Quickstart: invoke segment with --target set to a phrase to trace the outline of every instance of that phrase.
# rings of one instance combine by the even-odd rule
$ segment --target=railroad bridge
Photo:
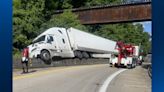
[[[107,24],[113,23],[130,22],[148,21],[151,21],[151,1],[147,0],[143,2],[131,3],[125,3],[109,5],[101,6],[96,6],[88,8],[80,8],[72,9],[72,13],[73,12],[78,15],[78,19],[79,18],[81,23],[84,24],[104,24],[109,23]],[[57,10],[59,11],[55,11],[55,14],[59,14],[63,12],[62,10]]]

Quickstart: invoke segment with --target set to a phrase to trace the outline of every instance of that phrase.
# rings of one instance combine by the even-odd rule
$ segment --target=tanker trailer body
[[[79,59],[86,58],[93,58],[92,55],[93,54],[110,54],[117,53],[117,51],[115,49],[116,42],[111,40],[106,39],[92,34],[73,28],[66,29],[64,28],[54,27],[47,30],[41,34],[33,40],[33,44],[29,45],[29,50],[30,58],[40,58],[44,61],[50,63],[52,58],[56,59],[71,58],[81,58]]]

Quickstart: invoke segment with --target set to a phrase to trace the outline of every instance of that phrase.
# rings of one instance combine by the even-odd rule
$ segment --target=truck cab
[[[73,53],[72,53],[69,45],[68,38],[64,33],[66,32],[66,30],[61,28],[53,28],[49,29],[34,39],[32,44],[28,46],[29,48],[29,53],[30,53],[29,57],[32,58],[39,58],[47,63],[51,63],[52,58],[68,57],[72,57]]]

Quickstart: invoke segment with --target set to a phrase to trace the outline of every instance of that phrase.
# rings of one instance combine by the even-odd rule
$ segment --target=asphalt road
[[[108,66],[110,65],[104,64],[100,65],[93,65],[77,66],[53,68],[42,70],[35,72],[27,74],[14,75],[13,80],[13,92],[106,92],[117,92],[115,91],[111,91],[116,89],[109,90],[110,84],[108,85],[107,83],[107,87],[105,91],[102,91],[100,90],[103,85],[104,87],[104,82],[111,76],[117,72],[124,69],[112,68]],[[121,73],[120,74],[120,75],[126,73],[126,71],[133,71],[131,70],[127,70]],[[144,91],[142,92],[146,92],[148,91]],[[143,91],[138,91],[141,92]],[[144,85],[146,85],[145,83]],[[128,92],[127,90],[126,92]]]

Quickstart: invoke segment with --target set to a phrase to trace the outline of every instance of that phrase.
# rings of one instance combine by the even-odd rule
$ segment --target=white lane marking
[[[106,92],[107,88],[110,83],[117,75],[126,70],[128,69],[122,69],[114,73],[105,80],[99,91],[100,92]]]

